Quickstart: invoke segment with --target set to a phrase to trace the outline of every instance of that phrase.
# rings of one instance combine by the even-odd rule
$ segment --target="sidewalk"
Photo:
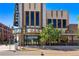
[[[15,45],[6,45],[8,46],[4,45],[0,45],[0,51],[9,50],[15,50]]]

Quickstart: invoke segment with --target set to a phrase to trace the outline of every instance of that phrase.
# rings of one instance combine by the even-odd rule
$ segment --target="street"
[[[42,49],[30,47],[26,47],[25,50],[20,51],[16,51],[12,48],[15,46],[11,45],[11,49],[9,51],[9,46],[3,46],[5,45],[1,46],[0,47],[0,56],[41,56],[43,54],[45,56],[79,56],[79,49],[75,50],[57,50],[53,49],[55,50],[46,49]],[[4,47],[4,48],[3,49],[3,47]]]

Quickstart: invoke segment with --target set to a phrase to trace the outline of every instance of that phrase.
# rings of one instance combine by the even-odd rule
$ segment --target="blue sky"
[[[46,6],[47,10],[61,10],[62,9],[63,10],[67,10],[69,13],[69,19],[70,23],[77,24],[78,23],[77,20],[77,15],[79,15],[79,3],[47,3]],[[13,23],[14,10],[14,8],[15,4],[13,3],[0,3],[0,22],[8,26],[10,25],[11,27]]]

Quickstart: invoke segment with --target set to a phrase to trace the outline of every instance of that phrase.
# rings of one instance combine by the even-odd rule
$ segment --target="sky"
[[[60,9],[65,10],[67,10],[69,14],[69,23],[72,24],[77,24],[78,23],[77,19],[77,15],[79,15],[79,3],[46,3],[46,9],[49,10],[62,10]],[[0,22],[8,26],[12,26],[13,25],[14,11],[15,4],[13,3],[0,3]]]

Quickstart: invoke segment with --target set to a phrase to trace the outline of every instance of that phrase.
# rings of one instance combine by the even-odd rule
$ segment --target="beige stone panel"
[[[34,3],[30,3],[31,4],[31,8],[29,10],[29,3],[25,3],[24,4],[24,11],[41,11],[41,3],[36,3],[36,8],[34,8]]]
[[[67,19],[67,14],[68,16],[67,12],[68,11],[63,11],[63,19]]]
[[[54,9],[53,14],[53,19],[56,19],[56,11]]]
[[[58,19],[59,19],[63,18],[61,16],[61,11],[58,11]]]
[[[31,10],[34,10],[34,3],[31,3]]]
[[[37,5],[37,9],[40,10],[41,10],[41,4],[39,2]]]
[[[46,13],[47,15],[47,19],[50,18],[51,18],[51,11],[47,11]]]
[[[29,9],[29,3],[24,3],[24,11],[28,11]]]

